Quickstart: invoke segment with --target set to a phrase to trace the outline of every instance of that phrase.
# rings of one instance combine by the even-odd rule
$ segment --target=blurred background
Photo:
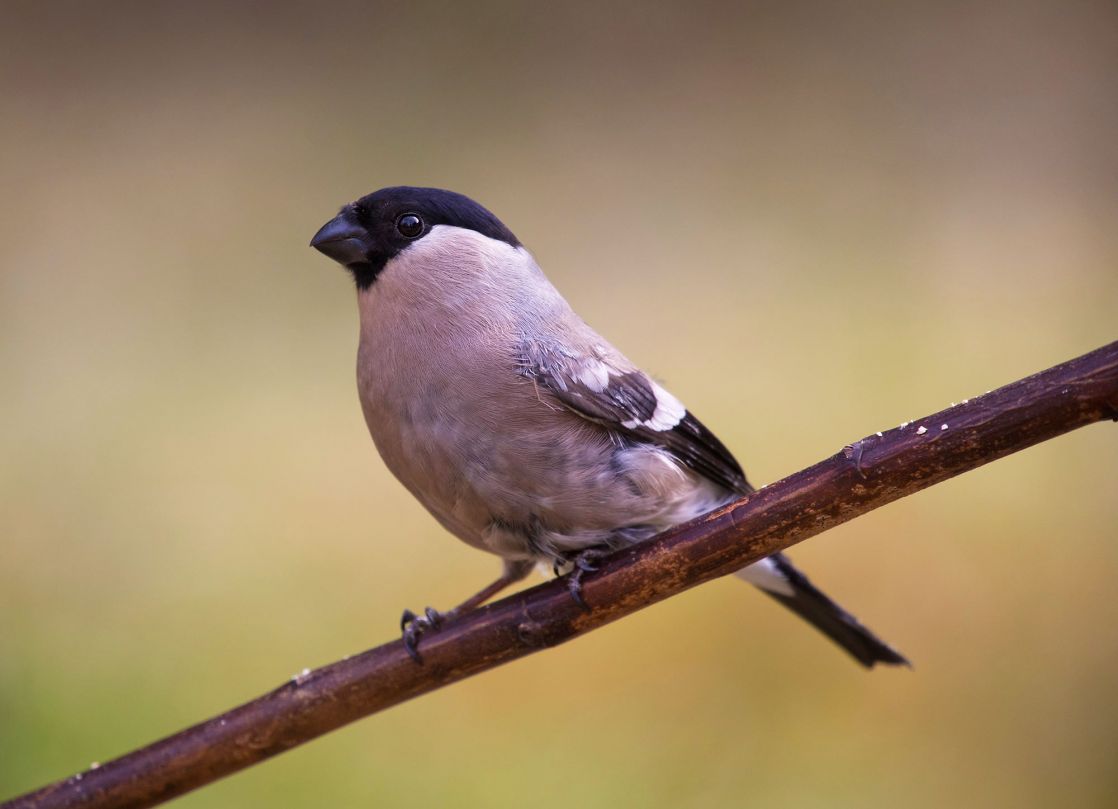
[[[1118,339],[1118,10],[1113,3],[821,3],[365,4],[5,3],[0,45],[0,798],[115,756],[256,695],[296,673],[393,638],[403,607],[449,606],[493,576],[498,562],[451,539],[386,472],[366,434],[354,387],[356,316],[350,279],[306,243],[340,205],[386,184],[431,184],[465,192],[492,208],[522,239],[579,312],[686,401],[739,456],[755,484],[774,481],[857,440]],[[1111,588],[1118,570],[1118,428],[1106,423],[1057,439],[880,510],[793,550],[814,580],[915,661],[915,670],[862,671],[822,638],[735,580],[718,581],[582,639],[396,708],[182,799],[181,806],[728,806],[1112,806],[1118,791],[1118,608]]]

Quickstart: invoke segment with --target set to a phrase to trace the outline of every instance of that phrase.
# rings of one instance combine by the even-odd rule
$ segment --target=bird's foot
[[[445,615],[430,607],[425,607],[423,615],[417,615],[407,608],[402,612],[400,624],[404,646],[409,655],[417,664],[421,664],[422,660],[417,649],[420,638],[428,631],[438,630],[449,615]]]
[[[582,577],[586,573],[598,570],[598,562],[610,555],[611,550],[602,548],[587,548],[569,558],[568,563],[574,567],[569,575],[567,584],[569,593],[574,601],[583,609],[589,611],[590,608],[582,596]]]

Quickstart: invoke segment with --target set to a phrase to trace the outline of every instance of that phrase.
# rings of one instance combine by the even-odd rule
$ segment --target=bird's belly
[[[427,509],[446,529],[469,544],[486,550],[482,534],[491,520],[491,508],[469,484],[471,475],[470,436],[460,423],[432,417],[420,409],[408,407],[403,414],[368,420],[371,435],[380,455],[391,472]]]
[[[469,544],[510,559],[554,560],[590,546],[620,547],[641,540],[717,506],[726,499],[726,493],[656,448],[622,446],[602,429],[571,414],[533,424],[482,425],[413,407],[404,418],[378,419],[372,436],[390,470],[448,530]]]
[[[626,546],[711,509],[727,499],[727,492],[691,471],[662,449],[629,441],[555,403],[543,401],[531,381],[510,372],[505,379],[486,390],[484,373],[454,378],[435,373],[417,361],[408,374],[370,374],[359,379],[363,407],[372,438],[388,468],[443,526],[466,543],[510,559],[554,560],[589,546]],[[462,379],[470,379],[474,386],[464,390]]]

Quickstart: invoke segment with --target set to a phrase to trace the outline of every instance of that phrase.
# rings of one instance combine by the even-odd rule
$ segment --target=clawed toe
[[[439,629],[444,620],[444,615],[430,607],[426,607],[423,616],[417,615],[407,608],[403,611],[400,622],[403,644],[410,657],[417,663],[423,663],[417,649],[420,638],[428,631]]]
[[[569,576],[567,585],[569,594],[579,607],[586,611],[590,610],[589,606],[582,595],[582,588],[581,577],[584,570],[577,568]]]
[[[606,549],[594,548],[588,548],[570,558],[569,562],[573,567],[567,582],[568,590],[573,600],[583,609],[589,611],[589,607],[582,595],[582,579],[584,574],[597,571],[599,567],[598,563],[609,555],[610,551]]]
[[[573,560],[576,569],[585,572],[596,572],[599,568],[597,562],[609,555],[605,551],[585,551]]]

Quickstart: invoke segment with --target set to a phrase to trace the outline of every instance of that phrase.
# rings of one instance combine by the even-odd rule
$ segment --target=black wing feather
[[[564,363],[546,363],[537,344],[526,356],[535,359],[524,364],[524,373],[543,386],[563,404],[579,415],[624,436],[663,447],[690,468],[730,491],[741,494],[753,491],[740,465],[722,442],[689,411],[673,426],[667,429],[656,429],[649,424],[659,405],[656,390],[647,375],[638,370],[621,371],[611,368],[608,383],[602,390],[595,390],[564,369]]]
[[[721,441],[688,410],[683,419],[669,431],[656,431],[640,428],[634,432],[647,440],[665,447],[686,465],[732,492],[745,495],[753,491],[740,465]]]

